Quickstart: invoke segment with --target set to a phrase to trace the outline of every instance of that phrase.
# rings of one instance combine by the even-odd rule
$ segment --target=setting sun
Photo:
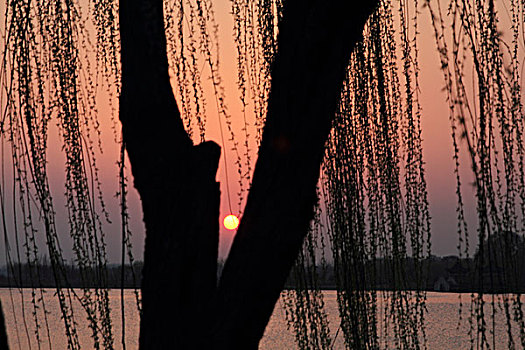
[[[237,228],[239,224],[239,220],[236,215],[231,214],[227,216],[224,219],[223,223],[225,228],[229,230],[233,230]]]

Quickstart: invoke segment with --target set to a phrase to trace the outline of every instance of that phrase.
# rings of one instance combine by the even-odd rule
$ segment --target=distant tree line
[[[476,266],[478,262],[477,255],[472,258],[461,258],[454,255],[442,257],[432,256],[422,261],[424,274],[423,278],[425,282],[424,287],[425,291],[458,292],[477,292],[478,280],[482,279],[486,293],[525,293],[525,266],[521,266],[515,271],[506,271],[496,265],[489,268],[488,265],[479,270]],[[374,289],[379,290],[388,290],[399,289],[399,282],[395,283],[389,270],[392,268],[392,262],[385,259],[378,259],[375,261],[376,267],[376,283]],[[318,282],[320,289],[336,289],[334,267],[331,263],[321,266],[317,266]],[[416,280],[413,278],[415,271],[414,259],[408,258],[404,261],[406,273],[402,281],[402,290],[417,290]],[[286,289],[293,289],[297,286],[292,275],[288,280],[286,285]],[[509,279],[513,279],[514,283],[508,283]],[[369,265],[369,271],[372,271],[372,265]]]
[[[518,260],[525,258],[525,240],[517,235],[502,234],[493,236],[482,245],[484,259],[480,259],[480,249],[471,257],[460,257],[453,255],[441,257],[433,256],[422,261],[427,291],[475,292],[478,281],[482,280],[487,292],[497,293],[525,293],[525,266],[521,265],[515,270],[509,271],[504,267],[509,265],[503,260],[510,256]],[[21,287],[25,288],[38,287],[55,287],[52,268],[46,259],[42,259],[38,266],[25,264],[14,264],[0,270],[0,287]],[[107,287],[112,288],[138,288],[142,275],[143,262],[139,261],[131,265],[124,265],[124,283],[121,284],[122,266],[117,264],[107,266]],[[85,270],[83,275],[74,264],[66,265],[67,280],[72,288],[85,287],[87,282],[80,279],[82,275],[90,277],[87,283],[88,288],[100,287],[96,282],[101,280],[96,271]],[[390,270],[392,262],[382,258],[375,260],[375,269],[376,289],[383,290],[392,290],[395,285]],[[316,266],[319,288],[324,289],[336,289],[335,268],[331,262]],[[415,272],[415,263],[413,259],[407,257],[404,261],[406,273],[403,284],[403,289],[409,290],[417,288],[413,276]],[[297,285],[293,273],[286,282],[286,289],[294,289]],[[224,263],[219,260],[217,273],[220,277]],[[39,282],[33,278],[35,271],[39,271]],[[372,261],[369,271],[364,273],[372,273]],[[513,254],[501,254],[509,250]],[[479,264],[483,260],[483,267]]]
[[[122,268],[121,264],[107,265],[107,272],[101,277],[96,269],[85,268],[81,274],[77,265],[69,264],[64,266],[66,280],[69,286],[73,288],[133,288],[139,288],[140,285],[143,262],[134,262],[133,266],[129,265],[124,265],[124,274],[122,274]],[[21,264],[15,263],[0,270],[0,287],[42,288],[54,288],[56,287],[53,269],[46,259],[42,259],[38,265],[29,264],[25,263]],[[35,279],[36,272],[38,272],[38,279]],[[121,277],[124,276],[123,282]]]

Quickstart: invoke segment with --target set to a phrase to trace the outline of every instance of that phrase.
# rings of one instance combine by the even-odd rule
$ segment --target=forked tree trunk
[[[361,36],[365,22],[378,0],[365,2],[342,0],[287,0],[278,38],[279,49],[272,71],[272,87],[269,99],[267,120],[246,208],[217,290],[215,276],[218,244],[219,188],[215,178],[220,152],[219,147],[210,141],[194,147],[184,130],[169,81],[162,7],[162,0],[121,0],[120,7],[122,66],[122,91],[120,103],[120,117],[135,184],[143,205],[146,239],[142,288],[143,312],[140,330],[140,349],[256,349],[308,229],[316,199],[316,186],[325,143],[336,108],[351,51]]]

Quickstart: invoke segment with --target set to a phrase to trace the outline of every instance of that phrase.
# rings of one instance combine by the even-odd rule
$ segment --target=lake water
[[[427,304],[428,310],[426,331],[428,339],[428,348],[432,350],[469,349],[468,323],[465,319],[458,327],[458,319],[459,294],[453,293],[441,293],[429,292],[427,296]],[[27,289],[21,291],[14,289],[0,289],[0,298],[3,306],[10,346],[11,350],[38,349],[34,334],[35,326],[32,314],[31,291]],[[281,301],[277,304],[260,345],[260,349],[271,350],[283,350],[296,349],[293,333],[287,327],[283,306]],[[58,302],[53,296],[54,290],[50,289],[45,292],[46,308],[49,312],[48,320],[51,336],[50,342],[44,330],[40,349],[48,349],[51,342],[52,349],[66,349],[66,340],[63,329],[63,324],[58,311]],[[126,348],[133,350],[138,348],[137,340],[139,327],[139,321],[134,292],[126,289],[124,293],[126,322]],[[120,342],[121,337],[120,290],[110,290],[110,297],[116,349],[122,349]],[[335,291],[323,291],[332,336],[337,333],[339,321]],[[80,304],[76,303],[76,314],[78,326],[79,339],[83,349],[89,349],[93,347],[87,322],[83,319]],[[496,325],[496,339],[497,349],[507,349],[504,325],[505,323],[503,313],[499,309],[495,319]],[[340,332],[335,343],[334,349],[344,349],[342,336]],[[23,321],[20,305],[25,305],[26,322]],[[464,304],[468,304],[471,296],[464,294],[462,298]],[[463,314],[468,314],[468,309],[464,306]],[[29,338],[26,333],[26,326],[29,334]],[[490,316],[486,320],[492,322]]]

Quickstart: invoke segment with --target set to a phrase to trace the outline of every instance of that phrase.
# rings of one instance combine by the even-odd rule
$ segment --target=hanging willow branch
[[[473,280],[477,293],[472,294],[469,322],[471,326],[471,348],[496,348],[495,321],[497,311],[500,307],[506,318],[505,326],[508,348],[525,348],[525,325],[521,295],[525,279],[519,274],[525,261],[524,246],[525,213],[524,200],[525,187],[523,147],[523,120],[524,116],[520,74],[523,63],[523,21],[524,1],[511,1],[508,5],[510,23],[505,26],[493,0],[481,0],[473,2],[450,1],[448,15],[444,15],[439,3],[426,2],[432,22],[445,83],[452,131],[457,180],[459,249],[468,253],[468,245],[462,245],[468,237],[463,209],[459,157],[463,144],[470,159],[469,167],[474,178],[477,218],[477,249],[474,257],[475,271]],[[504,28],[510,28],[510,36],[500,32]],[[487,292],[501,294],[484,297]],[[474,77],[472,88],[468,83]]]
[[[427,285],[422,261],[430,254],[430,229],[428,204],[422,157],[419,103],[415,92],[417,87],[417,67],[412,59],[417,49],[414,39],[408,37],[408,23],[405,16],[406,4],[401,3],[401,43],[404,60],[402,74],[398,68],[392,4],[384,1],[379,10],[370,20],[366,29],[364,43],[354,51],[348,73],[348,79],[342,94],[341,106],[333,128],[324,166],[328,213],[330,217],[332,243],[342,329],[348,348],[376,348],[393,346],[397,348],[410,349],[425,347],[424,319],[426,294],[422,291]],[[414,284],[406,280],[410,270],[415,274]],[[390,291],[379,293],[375,290],[387,287]],[[401,91],[399,82],[404,80],[405,91]]]
[[[96,159],[97,136],[100,132],[96,118],[95,97],[96,85],[92,78],[88,52],[90,48],[86,33],[86,21],[78,4],[67,1],[52,2],[46,1],[17,1],[7,2],[7,32],[4,50],[3,70],[6,106],[3,118],[2,139],[10,145],[13,171],[12,222],[3,225],[6,242],[13,234],[6,232],[13,228],[18,266],[27,263],[32,290],[33,315],[36,332],[36,342],[39,348],[42,340],[40,329],[43,323],[50,346],[51,336],[47,319],[46,298],[40,279],[38,237],[43,233],[55,280],[55,284],[69,349],[80,348],[76,326],[79,318],[73,311],[72,302],[76,299],[82,306],[91,331],[94,348],[113,348],[113,334],[107,286],[105,239],[101,224],[107,216],[101,190]],[[80,294],[70,288],[66,275],[66,266],[60,235],[57,228],[57,218],[49,184],[48,155],[48,140],[51,121],[56,122],[65,158],[65,203],[75,263],[84,287]],[[96,2],[94,6],[99,51],[97,57],[103,61],[104,75],[115,83],[117,74],[116,55],[117,51],[114,3]],[[19,238],[25,240],[25,261],[20,260]],[[2,193],[9,192],[4,179]],[[87,287],[93,285],[98,287],[93,290]]]
[[[341,327],[348,348],[376,348],[395,345],[399,348],[424,348],[425,293],[421,291],[426,285],[423,261],[430,253],[430,220],[421,144],[420,108],[418,100],[417,34],[416,4],[410,5],[404,2],[397,4],[401,24],[399,45],[394,39],[395,35],[393,13],[395,5],[384,1],[377,14],[370,19],[363,44],[359,45],[352,56],[337,115],[327,147],[322,184],[325,200],[319,207],[327,212],[329,225],[324,229],[329,231],[337,285]],[[315,238],[308,239],[291,276],[295,289],[285,293],[285,305],[290,326],[294,331],[299,348],[330,348],[331,343],[324,314],[322,296],[315,281],[317,272]],[[263,77],[277,49],[269,38],[278,31],[280,1],[267,6],[250,7],[248,3],[236,1],[233,6],[238,54],[239,84],[242,93],[241,100],[245,99],[246,84],[252,83],[246,76]],[[414,292],[407,292],[407,262],[409,255],[415,276]],[[379,295],[375,290],[385,286],[385,282],[377,279],[386,274],[392,277],[388,282],[394,291]],[[264,94],[254,94],[254,105],[265,103]],[[395,56],[398,44],[403,54],[402,67]],[[379,338],[379,330],[394,336],[392,341]],[[264,11],[270,8],[277,12],[268,17]],[[263,42],[257,53],[256,42]],[[260,21],[249,21],[254,15]],[[400,87],[400,81],[404,81],[404,91]],[[383,309],[378,305],[386,303]]]

